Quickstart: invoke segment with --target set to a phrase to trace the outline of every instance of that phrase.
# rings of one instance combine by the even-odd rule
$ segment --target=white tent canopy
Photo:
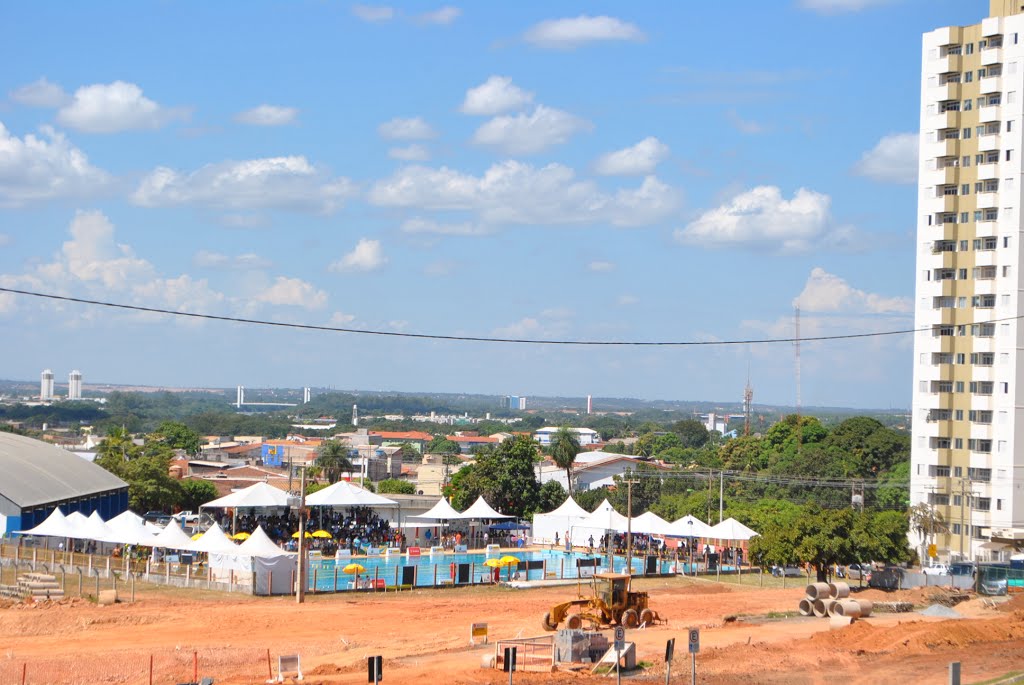
[[[181,528],[179,524],[176,520],[172,519],[161,532],[150,541],[141,543],[147,546],[158,548],[192,550],[194,547],[194,543],[190,538]]]
[[[237,548],[237,553],[257,557],[269,558],[281,556],[292,556],[292,553],[280,548],[274,543],[260,526]]]
[[[195,551],[222,554],[237,554],[239,550],[239,546],[230,540],[223,531],[218,524],[214,523],[199,539],[193,542],[191,549]]]
[[[255,508],[288,507],[288,493],[264,482],[259,482],[253,485],[202,505],[201,508]]]
[[[72,524],[69,524],[59,508],[55,508],[53,512],[42,522],[30,530],[15,531],[21,534],[26,535],[40,536],[61,537],[65,538],[74,536],[71,535],[74,531]]]
[[[650,535],[671,535],[672,528],[671,524],[653,512],[649,511],[632,518],[632,532]]]
[[[612,530],[620,532],[625,532],[628,524],[626,517],[618,513],[606,498],[590,515],[579,524],[580,526],[599,529],[603,531],[608,530]]]
[[[513,516],[500,514],[487,503],[481,494],[473,505],[457,516],[457,518],[470,520],[507,519],[515,518]]]
[[[534,515],[532,535],[535,542],[554,544],[555,535],[562,536],[564,531],[570,531],[574,525],[588,517],[590,513],[577,504],[572,497],[568,497],[559,507],[550,512]],[[559,543],[564,543],[564,538],[559,536]]]
[[[332,506],[341,507],[364,506],[371,507],[398,506],[397,502],[388,498],[378,495],[358,486],[346,481],[340,481],[305,497],[306,506]]]
[[[688,537],[701,538],[714,537],[711,533],[711,526],[691,515],[687,515],[671,523],[671,531],[670,535],[677,537]]]
[[[759,534],[732,518],[729,518],[711,528],[709,533],[706,537],[723,540],[736,541],[746,541]]]
[[[111,535],[107,541],[125,544],[143,544],[154,537],[154,532],[147,528],[142,518],[127,509],[122,513],[106,522],[107,527],[111,530]]]
[[[445,521],[454,520],[462,518],[461,514],[457,511],[442,497],[431,509],[423,514],[408,517],[408,519],[416,519],[426,521]]]
[[[80,512],[72,512],[66,516],[65,520],[70,529],[67,537],[78,539],[86,539],[91,536],[85,531],[89,525],[88,517]]]

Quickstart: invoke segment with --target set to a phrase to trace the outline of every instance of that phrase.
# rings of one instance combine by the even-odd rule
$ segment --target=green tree
[[[120,476],[116,469],[117,462],[126,463],[132,460],[140,451],[138,446],[134,444],[131,434],[123,427],[116,427],[107,432],[104,438],[97,447],[97,455],[96,462],[108,470]]]
[[[559,482],[554,480],[550,480],[541,486],[538,496],[538,502],[537,513],[544,513],[552,511],[558,507],[566,501],[568,494]]]
[[[188,479],[180,481],[181,498],[177,505],[183,510],[198,511],[200,507],[208,502],[212,501],[218,497],[218,493],[215,487],[211,482],[205,480]]]
[[[535,459],[537,455],[537,446],[530,436],[517,436],[501,443],[493,451],[480,455],[474,464],[463,468],[453,476],[445,494],[452,497],[452,505],[458,509],[465,509],[482,495],[489,504],[505,514],[516,516],[528,516],[537,510],[540,486],[535,474]]]
[[[156,430],[147,437],[147,441],[159,441],[174,449],[180,449],[190,456],[198,455],[201,450],[202,440],[198,433],[189,428],[185,424],[174,421],[165,421],[158,426]]]
[[[564,470],[566,474],[569,494],[573,492],[573,466],[580,449],[580,443],[575,434],[568,427],[562,427],[551,437],[550,453],[555,465]]]
[[[341,479],[342,474],[353,470],[353,466],[349,458],[349,449],[342,443],[335,440],[331,440],[323,442],[318,451],[315,463],[322,471],[328,482],[333,483]]]
[[[672,425],[673,432],[679,436],[682,442],[684,447],[697,448],[701,447],[707,443],[710,437],[707,428],[699,421],[695,419],[685,419],[678,421]]]
[[[426,449],[427,453],[434,454],[458,454],[460,450],[459,444],[445,438],[447,437],[440,436],[433,439],[428,445]]]
[[[182,491],[180,482],[169,475],[170,458],[168,454],[155,454],[147,456],[139,456],[127,463],[125,479],[129,484],[129,507],[137,511],[148,511],[153,510],[168,511],[182,500]]]
[[[922,549],[919,556],[922,560],[927,558],[927,547],[935,540],[936,536],[950,533],[950,528],[942,513],[934,506],[926,502],[919,502],[908,510],[909,526],[922,541]]]
[[[395,454],[400,457],[403,463],[417,463],[421,461],[421,455],[410,443],[404,443],[400,445],[398,450]]]
[[[879,477],[879,485],[876,491],[875,504],[877,508],[882,509],[905,511],[910,507],[909,489],[910,471],[910,461],[905,461],[897,464],[890,470]]]
[[[638,464],[636,471],[627,471],[621,476],[614,476],[615,488],[608,499],[620,514],[629,515],[627,508],[630,488],[625,481],[635,481],[632,486],[632,515],[637,516],[647,511],[661,497],[661,479],[658,469],[646,464]]]
[[[377,485],[377,492],[380,494],[415,494],[416,490],[414,484],[406,480],[394,479],[383,479]]]

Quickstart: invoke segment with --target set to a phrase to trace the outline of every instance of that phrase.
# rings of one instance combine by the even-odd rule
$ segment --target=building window
[[[964,223],[964,224],[969,222],[970,215],[969,212],[961,212],[959,219],[960,223]],[[961,242],[966,243],[966,240]]]
[[[982,482],[991,482],[992,476],[992,470],[989,468],[972,468],[968,468],[968,477],[970,480]]]
[[[994,362],[994,353],[990,352],[981,352],[977,353],[971,353],[970,358],[971,365],[988,366],[992,366]]]
[[[956,355],[956,359],[955,363],[958,364],[964,364],[966,356],[965,353],[957,353]]]
[[[980,250],[984,251],[995,250],[998,246],[998,239],[993,236],[974,239],[972,244],[974,250]]]
[[[959,409],[954,412],[955,416],[955,420],[960,421],[962,421],[964,415],[962,410]]]
[[[1005,161],[1011,161],[1012,159],[1012,153],[1013,151],[1009,149],[1005,151]]]
[[[960,393],[964,392],[964,382],[962,381],[956,381],[955,384],[955,392]]]
[[[972,451],[983,453],[991,453],[992,449],[992,440],[988,439],[968,439],[968,449]],[[970,477],[971,468],[968,471]]]
[[[961,438],[955,438],[954,441],[954,448],[957,449],[963,449],[963,439]]]
[[[978,395],[992,395],[994,388],[994,382],[988,381],[971,381],[969,385],[971,393]]]
[[[949,494],[929,493],[928,498],[929,503],[934,505],[938,505],[945,506],[949,504]]]
[[[960,194],[963,195],[968,195],[970,192],[970,184],[963,184],[961,187]]]
[[[955,466],[954,469],[954,474],[953,472],[954,477],[962,477],[962,467],[958,466]]]
[[[960,111],[961,107],[961,103],[958,101],[951,101],[943,101],[939,103],[939,111],[943,113],[951,111]]]
[[[995,305],[995,295],[989,294],[985,295],[978,295],[972,296],[972,307],[981,308],[993,308]]]
[[[991,424],[993,412],[990,410],[969,410],[969,421],[981,424]]]
[[[952,500],[953,502],[953,506],[957,506],[957,507],[961,506],[962,502],[962,497],[959,495],[954,495]]]
[[[941,465],[930,465],[928,468],[928,473],[929,477],[950,477],[950,467]]]
[[[958,523],[953,523],[951,528],[953,536],[954,535],[960,535],[961,533],[961,525]]]

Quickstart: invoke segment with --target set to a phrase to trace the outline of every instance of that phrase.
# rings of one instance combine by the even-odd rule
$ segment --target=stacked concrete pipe
[[[850,588],[848,584],[843,582],[829,583],[817,582],[806,586],[805,597],[800,600],[798,608],[800,614],[804,616],[812,615],[822,618],[836,616],[852,620],[869,616],[873,609],[872,601],[853,599],[849,598]]]

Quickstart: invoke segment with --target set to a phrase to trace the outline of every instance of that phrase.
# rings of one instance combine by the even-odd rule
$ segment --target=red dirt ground
[[[492,639],[540,635],[540,617],[554,603],[576,596],[574,586],[526,590],[490,587],[311,597],[301,606],[291,598],[254,598],[161,588],[141,590],[136,603],[102,607],[80,600],[32,605],[0,604],[0,685],[20,683],[24,668],[27,683],[146,683],[151,656],[156,684],[190,681],[195,657],[200,677],[210,675],[220,684],[260,683],[267,679],[267,650],[275,660],[279,654],[300,653],[307,684],[365,683],[367,655],[383,655],[385,682],[469,685],[506,683],[508,675],[479,668],[489,648],[468,646],[470,622],[488,622]],[[690,662],[685,647],[685,628],[701,627],[702,650],[697,660],[700,683],[924,683],[945,682],[948,662],[962,661],[964,682],[975,682],[1024,669],[1024,600],[1015,599],[1009,611],[997,611],[981,601],[970,602],[969,619],[942,620],[911,614],[880,614],[831,632],[827,620],[797,617],[766,618],[767,613],[793,613],[804,590],[744,588],[678,579],[637,580],[638,587],[650,591],[652,605],[669,623],[628,633],[647,669],[630,680],[663,683],[665,639],[679,638],[672,682],[689,682]],[[582,669],[555,673],[516,673],[516,683],[562,683],[599,682]],[[865,593],[857,596],[883,601],[927,601],[920,593]]]

